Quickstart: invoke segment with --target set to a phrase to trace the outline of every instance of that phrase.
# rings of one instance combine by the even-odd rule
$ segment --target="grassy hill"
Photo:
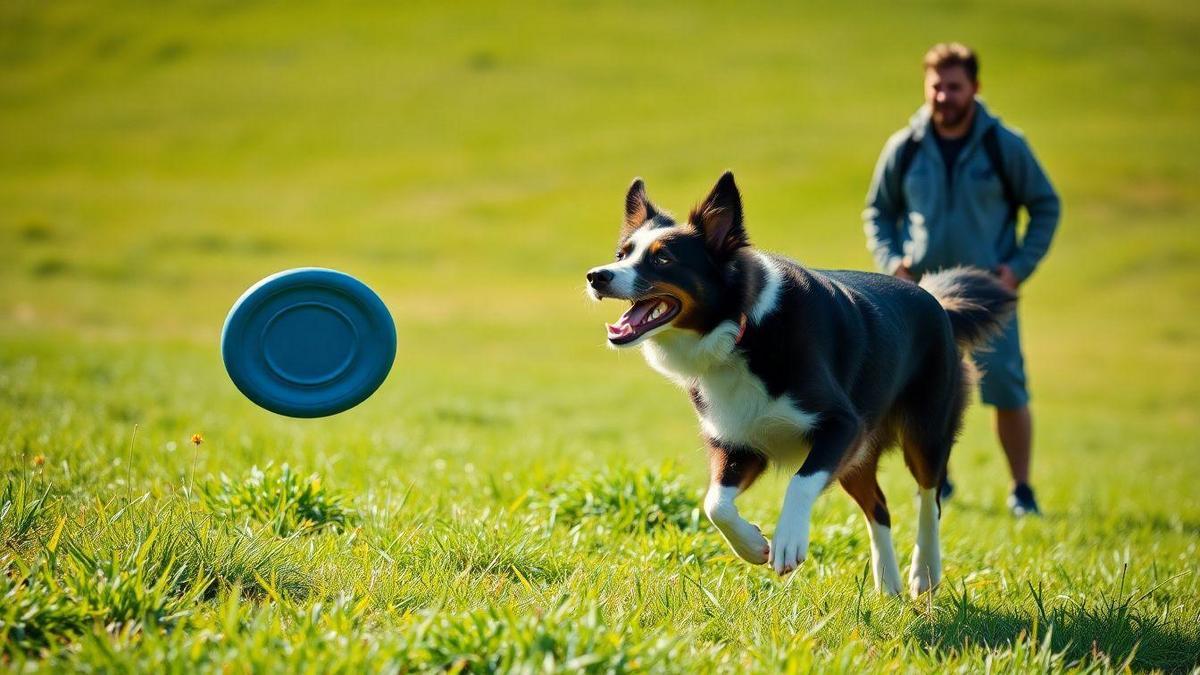
[[[1200,470],[1200,201],[1200,66],[1195,45],[1200,7],[1174,2],[849,3],[819,8],[703,3],[406,4],[13,2],[0,5],[0,468],[3,472],[0,629],[9,666],[218,668],[227,659],[267,669],[381,668],[758,670],[980,669],[989,658],[995,669],[1188,668],[1200,666],[1200,500],[1193,487]],[[1014,523],[1002,509],[1007,476],[984,409],[974,408],[952,463],[961,490],[944,517],[946,584],[930,604],[879,599],[861,585],[869,548],[857,507],[833,489],[817,505],[812,558],[786,581],[738,562],[697,512],[706,466],[687,399],[631,355],[605,349],[602,324],[621,308],[583,300],[583,272],[610,257],[625,187],[640,174],[657,203],[683,213],[727,167],[737,174],[754,243],[820,267],[869,267],[858,214],[880,145],[920,105],[920,56],[933,41],[967,41],[981,53],[983,94],[992,109],[1025,133],[1064,198],[1064,218],[1050,255],[1025,289],[1021,316],[1038,425],[1033,471],[1047,517]],[[331,419],[292,421],[255,408],[227,381],[216,344],[227,308],[257,278],[305,264],[345,269],[376,288],[397,318],[400,350],[390,380],[362,406]],[[913,541],[912,481],[894,456],[883,465],[902,557]],[[785,480],[775,474],[743,499],[748,516],[772,530]]]

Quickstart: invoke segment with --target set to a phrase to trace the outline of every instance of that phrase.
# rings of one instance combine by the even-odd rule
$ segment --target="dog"
[[[1017,298],[986,271],[960,267],[924,276],[920,285],[881,274],[808,269],[788,259],[751,248],[744,224],[742,199],[732,173],[726,172],[682,224],[649,200],[642,179],[635,179],[627,193],[615,261],[586,272],[588,292],[596,300],[612,297],[632,304],[607,330],[608,344],[616,348],[640,347],[649,365],[689,392],[709,455],[711,478],[703,510],[736,554],[751,564],[769,564],[780,576],[795,570],[808,556],[811,509],[821,492],[836,479],[863,510],[869,530],[874,585],[879,592],[895,595],[904,591],[892,543],[889,509],[875,476],[881,452],[898,444],[918,486],[919,516],[907,587],[913,598],[933,590],[942,579],[939,540],[940,490],[951,448],[960,429],[973,372],[966,354],[1002,327]],[[754,483],[770,462],[794,470],[771,541],[740,515],[734,500]]]

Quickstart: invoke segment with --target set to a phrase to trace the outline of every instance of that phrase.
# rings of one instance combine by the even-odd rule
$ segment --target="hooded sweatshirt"
[[[891,274],[908,258],[914,275],[958,265],[971,265],[990,270],[1005,263],[1022,282],[1030,276],[1050,246],[1060,215],[1060,200],[1022,135],[999,122],[977,98],[973,125],[953,166],[948,170],[939,149],[928,106],[923,106],[911,118],[908,126],[889,137],[877,163],[863,214],[867,245],[881,271]],[[1028,211],[1029,218],[1024,235],[1018,243],[1016,213],[1005,199],[1004,189],[981,141],[984,132],[996,126],[1001,158],[1016,201]],[[901,150],[910,135],[919,145],[901,185],[898,166]]]

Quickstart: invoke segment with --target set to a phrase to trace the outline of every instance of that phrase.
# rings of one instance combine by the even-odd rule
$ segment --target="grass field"
[[[0,650],[9,669],[326,672],[331,670],[882,671],[1185,670],[1200,666],[1200,207],[1200,4],[1173,2],[852,3],[808,10],[769,3],[735,6],[566,2],[540,5],[29,2],[0,3],[0,564]],[[698,511],[706,468],[689,402],[634,355],[605,349],[603,325],[622,309],[583,300],[583,271],[609,258],[628,180],[642,174],[657,202],[682,212],[728,167],[737,172],[753,241],[817,267],[868,267],[858,214],[880,144],[920,103],[920,54],[942,39],[962,39],[981,51],[983,92],[992,109],[1025,131],[1064,199],[1064,219],[1051,254],[1024,291],[1022,318],[1037,420],[1034,472],[1046,517],[1014,522],[1003,508],[1007,475],[984,409],[974,407],[951,464],[960,489],[942,519],[946,582],[931,601],[876,598],[869,585],[867,532],[851,499],[833,489],[817,503],[810,560],[786,580],[739,562]],[[390,380],[362,406],[334,418],[292,421],[253,407],[226,378],[217,347],[224,313],[243,290],[266,273],[308,264],[346,269],[379,290],[398,322],[399,352]],[[902,561],[914,541],[913,481],[894,455],[882,467]],[[750,519],[772,530],[786,477],[769,475],[739,503]]]

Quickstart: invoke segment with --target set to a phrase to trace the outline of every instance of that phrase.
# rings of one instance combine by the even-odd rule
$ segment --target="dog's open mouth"
[[[614,346],[630,343],[650,331],[671,321],[680,311],[681,303],[673,297],[662,295],[636,301],[614,324],[606,324],[608,339]]]

